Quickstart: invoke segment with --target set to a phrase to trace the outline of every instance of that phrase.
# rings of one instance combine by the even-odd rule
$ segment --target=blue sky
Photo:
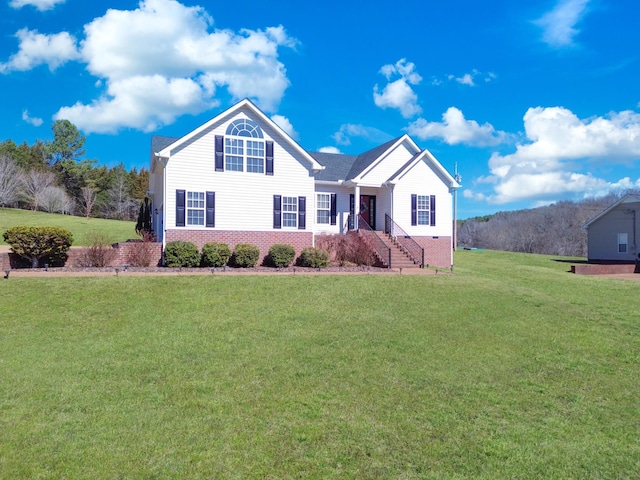
[[[347,2],[343,0],[210,2],[194,0],[113,0],[109,2],[78,0],[0,0],[0,139],[18,142],[51,139],[50,125],[58,118],[70,119],[87,137],[86,156],[109,166],[148,167],[151,135],[182,136],[245,96],[250,98],[307,149],[359,153],[408,132],[421,147],[429,149],[451,173],[456,163],[462,176],[458,212],[459,218],[548,204],[556,201],[602,195],[610,189],[640,188],[640,2],[633,0],[537,0],[480,2],[476,0]]]

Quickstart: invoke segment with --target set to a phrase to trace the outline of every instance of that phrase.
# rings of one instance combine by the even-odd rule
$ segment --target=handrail
[[[368,240],[371,247],[382,262],[387,264],[387,268],[391,268],[391,248],[386,245],[385,243],[375,232],[362,216],[363,215],[358,215],[357,219],[357,223],[355,226],[358,232],[362,234],[364,238]],[[349,225],[353,225],[353,219],[350,214],[349,219]]]
[[[387,214],[385,214],[385,233],[389,235],[393,241],[398,244],[403,251],[409,255],[413,261],[419,263],[422,268],[425,266],[424,252],[424,248],[422,247],[409,235]]]

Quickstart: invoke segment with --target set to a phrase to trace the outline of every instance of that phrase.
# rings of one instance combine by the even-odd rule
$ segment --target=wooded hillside
[[[516,252],[585,257],[587,256],[587,239],[586,232],[582,227],[586,222],[627,194],[639,192],[629,190],[613,192],[603,197],[585,199],[579,202],[563,201],[548,206],[525,210],[498,213],[487,216],[458,221],[458,246],[482,248]]]

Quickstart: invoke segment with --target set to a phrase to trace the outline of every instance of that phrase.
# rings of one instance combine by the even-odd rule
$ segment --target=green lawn
[[[637,282],[570,275],[569,264],[544,255],[456,251],[455,273],[426,276],[392,275],[330,276],[205,276],[0,279],[0,478],[147,479],[249,478],[460,479],[638,478],[640,470],[640,326]]]
[[[73,246],[85,246],[90,244],[90,236],[94,233],[104,233],[114,242],[119,242],[134,238],[138,238],[135,231],[135,222],[81,217],[59,214],[51,214],[43,212],[17,209],[0,208],[0,245],[6,245],[2,235],[8,228],[16,226],[51,226],[63,228],[71,231],[74,237]]]

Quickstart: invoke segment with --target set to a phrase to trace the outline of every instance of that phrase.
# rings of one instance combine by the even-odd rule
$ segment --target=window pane
[[[428,195],[417,195],[417,225],[430,225],[430,217],[429,213],[430,199]]]
[[[329,224],[330,222],[330,212],[327,210],[318,210],[317,213],[317,223],[320,224]]]

